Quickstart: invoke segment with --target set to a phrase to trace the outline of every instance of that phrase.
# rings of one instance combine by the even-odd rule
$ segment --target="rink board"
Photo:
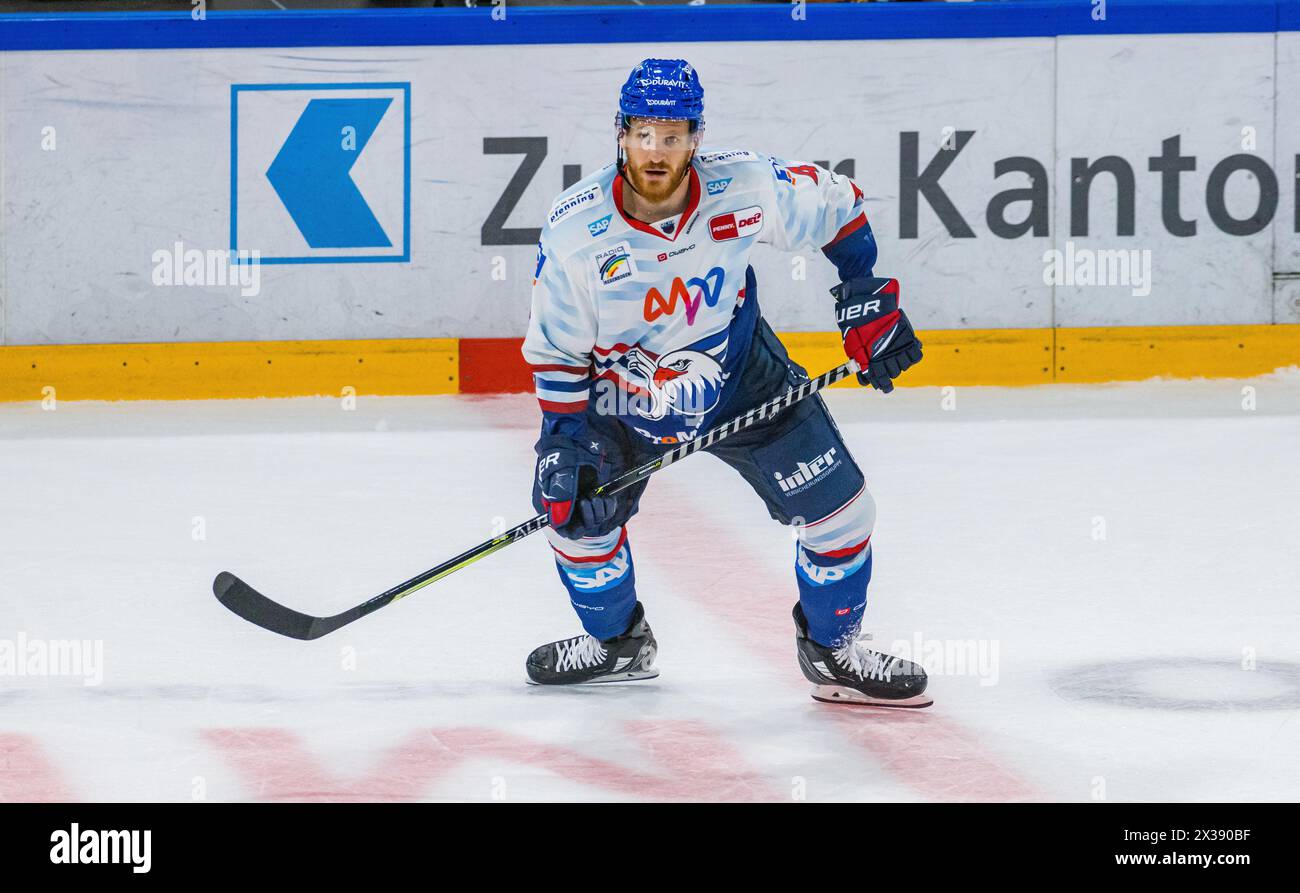
[[[158,400],[267,397],[438,394],[458,392],[459,352],[455,339],[408,339],[381,341],[327,341],[26,346],[0,348],[0,401],[59,400]]]
[[[0,401],[224,399],[260,397],[518,393],[532,390],[532,377],[520,354],[520,338],[491,339],[399,339],[383,341],[198,343],[23,346],[0,347]],[[1218,378],[1254,376],[1300,365],[1300,325],[954,330],[923,330],[924,360],[897,381],[899,387],[1013,386],[1170,378]],[[792,359],[814,375],[840,364],[844,357],[838,332],[781,334]],[[834,387],[857,386],[849,379]]]
[[[706,148],[747,147],[788,159],[823,162],[860,183],[880,249],[878,273],[899,278],[910,317],[925,330],[1300,323],[1300,230],[1296,200],[1300,120],[1300,1],[1110,0],[1100,22],[1089,3],[1028,3],[808,5],[801,21],[787,8],[509,9],[501,22],[488,10],[388,10],[279,14],[210,13],[200,24],[185,14],[10,17],[3,35],[3,206],[0,345],[522,337],[526,328],[538,230],[557,193],[613,160],[612,102],[633,61],[651,54],[691,58],[708,90]],[[389,243],[375,251],[349,228],[352,247],[314,247],[302,228],[321,207],[287,208],[265,176],[311,102],[344,98],[385,107],[350,173]],[[834,270],[814,246],[792,255],[760,243],[752,254],[764,313],[777,331],[814,332],[830,328]],[[174,255],[181,251],[261,250],[264,263],[257,293],[209,278],[178,286],[158,284],[159,253]],[[1046,254],[1138,251],[1150,281],[1045,280]],[[1176,137],[1178,157],[1196,164],[1179,174],[1177,203],[1151,164]],[[1109,158],[1123,163],[1081,187],[1073,167]],[[915,185],[932,168],[934,184],[951,203],[951,213]],[[1175,214],[1196,230],[1176,233]]]
[[[707,149],[734,145],[825,164],[861,183],[880,250],[877,272],[903,282],[903,305],[926,341],[926,360],[901,385],[1003,385],[1256,374],[1300,363],[1294,331],[1300,312],[1300,0],[1110,0],[1100,21],[1091,5],[1030,0],[1025,3],[808,5],[802,18],[786,7],[587,8],[428,10],[212,13],[199,24],[186,13],[10,16],[0,37],[3,171],[0,180],[0,400],[41,400],[48,386],[62,399],[151,399],[339,394],[499,393],[528,387],[515,347],[527,328],[538,228],[557,193],[612,160],[610,104],[631,62],[649,54],[691,58],[708,89]],[[317,247],[308,234],[317,206],[289,208],[267,176],[310,106],[321,99],[383,106],[350,174],[383,235],[384,247]],[[760,243],[752,254],[763,314],[809,370],[838,363],[829,295],[835,272],[814,247],[791,253]],[[230,281],[218,263],[191,280],[183,255],[261,249],[256,286]],[[1195,164],[1178,175],[1176,198],[1157,169],[1165,153]],[[1123,252],[1134,264],[1109,277],[1093,264]],[[928,170],[952,210],[915,184]],[[1086,185],[1076,167],[1108,162]],[[1053,252],[1068,260],[1058,278],[1048,274]]]

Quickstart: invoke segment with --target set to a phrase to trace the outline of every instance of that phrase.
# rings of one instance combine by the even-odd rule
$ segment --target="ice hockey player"
[[[620,94],[616,162],[576,184],[556,200],[542,229],[524,358],[530,364],[543,417],[533,491],[536,509],[549,514],[548,536],[560,576],[586,634],[540,646],[525,661],[529,682],[551,686],[654,678],[657,645],[637,596],[627,521],[636,511],[647,480],[614,496],[592,496],[597,485],[807,379],[760,315],[757,283],[748,259],[756,240],[784,249],[819,248],[835,266],[841,282],[832,292],[845,351],[860,364],[859,382],[889,393],[895,377],[922,358],[920,343],[900,306],[897,281],[872,277],[877,254],[861,191],[851,179],[820,167],[739,150],[702,151],[704,94],[697,72],[684,60],[647,59],[633,69]],[[925,671],[914,663],[870,650],[859,637],[871,574],[875,505],[859,469],[820,397],[813,396],[706,449],[745,477],[778,522],[796,527],[796,649],[798,662],[819,700],[888,706],[927,706]]]

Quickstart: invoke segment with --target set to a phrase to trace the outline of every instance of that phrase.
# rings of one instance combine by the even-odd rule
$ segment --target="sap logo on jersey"
[[[614,247],[598,253],[594,257],[600,287],[612,287],[621,281],[631,277],[636,273],[635,263],[631,255],[629,242],[622,242]]]
[[[548,223],[553,226],[578,209],[601,201],[603,197],[601,186],[597,183],[578,192],[561,198],[554,204],[548,216]]]
[[[708,181],[706,185],[707,192],[710,196],[723,194],[726,190],[733,178],[725,178],[716,180]]]
[[[709,229],[712,240],[718,242],[757,235],[761,231],[763,224],[763,211],[758,205],[714,217],[709,220]]]
[[[609,228],[612,217],[612,215],[607,215],[587,225],[589,233],[593,238],[604,234]]]

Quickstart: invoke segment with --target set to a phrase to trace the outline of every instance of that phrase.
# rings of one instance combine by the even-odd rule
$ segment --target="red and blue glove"
[[[830,290],[836,301],[836,318],[843,337],[843,346],[847,356],[857,361],[860,368],[857,376],[860,384],[869,385],[886,394],[894,390],[893,379],[922,359],[922,346],[906,316],[899,306],[899,285],[896,279],[863,277],[846,280]]]
[[[612,478],[617,470],[612,463],[602,442],[595,438],[576,438],[558,434],[542,436],[535,446],[538,458],[534,502],[538,510],[549,513],[551,527],[570,538],[602,536],[618,526],[614,518],[618,505],[617,496],[596,496],[591,493],[596,487]]]

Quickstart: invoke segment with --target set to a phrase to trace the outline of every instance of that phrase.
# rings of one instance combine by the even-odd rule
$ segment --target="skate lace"
[[[896,668],[897,658],[867,648],[858,641],[854,640],[834,651],[834,657],[839,665],[854,674],[860,679],[870,679],[878,681],[889,682]]]
[[[561,672],[573,669],[582,669],[600,664],[606,659],[607,651],[599,640],[591,636],[581,636],[557,644],[557,660],[556,669]]]

